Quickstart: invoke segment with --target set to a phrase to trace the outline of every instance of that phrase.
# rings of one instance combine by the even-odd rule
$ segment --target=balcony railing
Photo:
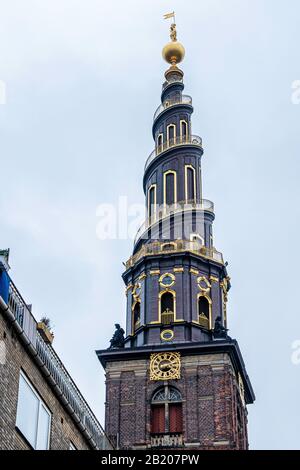
[[[8,301],[8,307],[26,336],[36,351],[38,357],[41,362],[47,369],[56,386],[61,392],[64,403],[69,405],[74,412],[77,420],[81,422],[82,426],[84,427],[95,443],[97,449],[111,449],[112,446],[103,429],[81,394],[79,390],[51,345],[45,342],[37,330],[37,323],[30,310],[30,308],[25,302],[10,278],[9,282]]]
[[[178,146],[187,145],[194,145],[200,148],[202,148],[202,138],[196,135],[189,135],[185,136],[179,136],[175,138],[167,140],[161,145],[157,146],[155,150],[153,150],[147,159],[145,165],[145,171],[148,167],[157,156],[171,148]]]
[[[222,253],[218,252],[215,248],[209,248],[202,245],[200,241],[177,240],[170,242],[155,242],[143,245],[137,253],[130,257],[126,264],[126,269],[132,267],[143,257],[159,255],[164,254],[168,254],[185,252],[189,252],[205,258],[210,259],[219,263],[224,264],[223,257]]]
[[[164,325],[170,325],[173,321],[174,323],[175,315],[174,317],[174,312],[170,312],[168,308],[167,311],[163,312],[161,315],[161,323]]]
[[[151,447],[154,448],[166,448],[183,447],[184,445],[183,439],[183,435],[178,433],[171,433],[169,434],[153,434],[151,437]]]
[[[29,306],[25,302],[21,295],[12,281],[10,279],[9,285],[8,306],[10,310],[14,316],[17,322],[24,332],[34,347],[36,347],[37,327],[37,323],[32,314]]]
[[[170,76],[168,77],[168,81],[167,79],[163,84],[162,88],[163,90],[169,86],[170,85],[177,82],[180,83],[184,82],[183,81],[183,76],[181,76],[178,74],[177,74],[173,76],[174,77]]]
[[[202,199],[201,202],[196,202],[193,200],[183,201],[179,201],[174,204],[170,205],[165,205],[154,207],[153,215],[144,222],[139,228],[136,235],[134,241],[134,245],[142,237],[151,226],[163,219],[171,215],[184,211],[196,210],[197,211],[206,211],[214,213],[214,206],[213,202],[206,199]]]
[[[185,104],[192,105],[192,100],[191,96],[187,95],[183,95],[179,98],[171,100],[167,100],[162,104],[158,107],[154,114],[153,120],[154,120],[165,110],[173,106],[181,104]]]

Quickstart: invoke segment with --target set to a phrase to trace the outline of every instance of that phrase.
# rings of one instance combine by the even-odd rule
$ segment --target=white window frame
[[[19,377],[18,400],[17,408],[16,425],[17,429],[20,431],[27,441],[32,447],[33,449],[38,450],[49,450],[50,444],[50,437],[51,429],[52,415],[50,411],[44,402],[41,398],[39,394],[28,379],[21,369]],[[20,424],[19,414],[21,413],[20,408],[20,386],[21,380],[25,380],[24,381],[32,393],[38,401],[38,409],[37,416],[31,418],[36,419],[35,442],[30,442],[28,438],[25,433],[24,433]],[[42,409],[48,414],[49,418],[49,422],[47,436],[47,445],[45,449],[39,449],[37,448],[39,433],[39,424],[41,409]]]

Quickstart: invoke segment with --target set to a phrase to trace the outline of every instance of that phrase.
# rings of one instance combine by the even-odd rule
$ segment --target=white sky
[[[299,405],[300,367],[291,363],[292,342],[300,338],[298,261],[299,203],[299,137],[300,106],[291,104],[292,82],[300,78],[299,53],[299,25],[300,5],[298,0],[172,0],[132,1],[74,0],[0,0],[0,79],[6,83],[6,105],[0,105],[0,248],[11,247],[11,275],[22,294],[33,306],[35,317],[50,316],[55,326],[55,347],[84,395],[103,424],[104,376],[93,350],[107,347],[116,322],[125,323],[125,297],[121,273],[132,248],[132,240],[99,241],[96,237],[96,207],[102,203],[116,203],[119,195],[127,195],[131,203],[143,203],[142,178],[144,161],[153,148],[151,133],[152,115],[159,103],[165,65],[160,52],[168,37],[168,24],[161,19],[163,14],[174,9],[177,14],[178,34],[186,49],[186,58],[182,65],[185,75],[186,93],[193,95],[194,108],[193,131],[203,137],[205,152],[203,163],[204,196],[216,204],[215,244],[228,261],[232,284],[228,307],[230,334],[238,339],[257,398],[256,404],[249,407],[249,433],[251,449],[299,448]]]

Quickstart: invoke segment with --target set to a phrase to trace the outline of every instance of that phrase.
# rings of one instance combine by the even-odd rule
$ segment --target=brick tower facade
[[[127,263],[123,277],[126,287],[127,302],[126,331],[124,339],[121,328],[117,329],[109,349],[96,352],[106,374],[106,431],[122,449],[170,448],[213,449],[248,449],[246,405],[252,403],[255,398],[237,342],[228,336],[226,307],[230,281],[222,254],[215,249],[213,236],[214,204],[202,197],[201,159],[203,154],[202,139],[192,133],[191,119],[193,111],[192,98],[184,94],[183,73],[177,66],[184,56],[184,48],[177,40],[176,24],[171,24],[170,43],[163,48],[163,56],[170,66],[166,72],[161,97],[161,104],[155,112],[152,130],[155,148],[146,161],[143,183],[146,200],[147,216],[135,239],[133,253]]]

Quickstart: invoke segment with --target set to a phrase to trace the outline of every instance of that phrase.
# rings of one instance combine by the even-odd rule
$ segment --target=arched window
[[[185,168],[185,194],[186,202],[194,202],[196,197],[196,173],[194,167],[190,165],[186,165]]]
[[[200,294],[198,298],[198,318],[200,326],[207,329],[211,329],[211,301],[205,296]]]
[[[162,133],[158,135],[157,140],[157,153],[161,153],[163,149],[163,135]]]
[[[175,144],[176,138],[176,128],[175,124],[171,124],[167,126],[167,135],[168,145],[171,146]]]
[[[161,250],[164,251],[174,251],[176,248],[176,243],[172,242],[168,242],[161,245]]]
[[[155,221],[156,217],[156,185],[154,184],[149,188],[148,193],[148,214],[149,222],[151,223]]]
[[[183,430],[182,401],[182,397],[180,392],[176,388],[166,385],[155,392],[151,402],[151,434],[182,434]]]
[[[141,317],[140,316],[140,309],[141,311],[140,305],[140,301],[136,301],[133,307],[133,332],[134,332],[139,328],[140,324]]]
[[[164,173],[164,204],[167,205],[172,205],[176,203],[177,201],[177,176],[175,171],[171,170],[170,170]]]
[[[188,137],[188,126],[186,121],[185,120],[181,120],[180,123],[180,137],[182,142],[186,142]]]
[[[160,319],[162,324],[166,325],[171,323],[174,322],[175,318],[175,296],[173,291],[164,291],[160,296]]]

